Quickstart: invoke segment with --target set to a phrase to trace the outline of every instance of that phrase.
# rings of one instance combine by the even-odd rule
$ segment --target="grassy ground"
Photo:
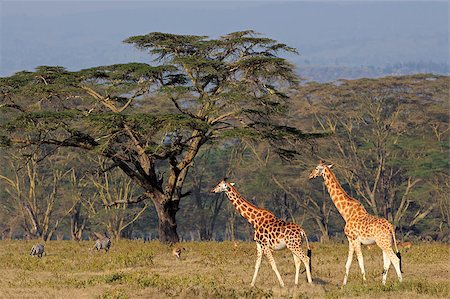
[[[191,242],[181,244],[186,248],[181,260],[176,260],[171,254],[170,248],[157,242],[127,241],[113,242],[110,253],[88,251],[94,242],[51,241],[46,244],[47,255],[40,259],[27,255],[34,242],[20,241],[0,241],[0,298],[166,298],[170,297],[187,298],[347,298],[351,297],[374,298],[428,298],[443,297],[450,298],[450,246],[442,244],[416,244],[402,253],[404,269],[404,283],[398,284],[394,268],[390,269],[386,286],[381,286],[382,260],[381,252],[377,247],[370,250],[364,248],[367,282],[362,282],[356,259],[353,261],[348,284],[345,288],[340,287],[344,272],[344,266],[347,255],[347,244],[313,244],[313,285],[307,285],[305,274],[301,274],[300,285],[294,286],[294,265],[290,251],[284,250],[275,253],[275,259],[286,286],[282,290],[278,285],[277,278],[265,259],[262,263],[255,288],[249,286],[253,274],[256,251],[254,243],[239,243],[238,248],[229,242]]]

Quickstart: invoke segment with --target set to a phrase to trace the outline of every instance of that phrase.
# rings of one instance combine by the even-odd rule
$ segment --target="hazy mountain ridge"
[[[186,34],[208,35],[214,37],[231,32],[250,28],[298,49],[301,55],[286,57],[301,68],[306,65],[308,70],[317,65],[314,73],[323,68],[343,68],[385,68],[389,65],[428,62],[439,65],[448,65],[448,3],[442,2],[421,3],[417,2],[385,2],[381,3],[333,2],[320,3],[302,2],[259,2],[249,3],[233,2],[227,6],[222,3],[190,2],[178,5],[174,2],[166,3],[143,3],[133,2],[128,6],[121,3],[108,2],[107,6],[96,5],[94,12],[80,6],[76,11],[76,3],[71,4],[71,10],[66,11],[59,5],[60,12],[50,15],[57,7],[56,3],[39,2],[35,8],[49,13],[43,14],[33,13],[32,9],[21,14],[13,2],[4,2],[2,6],[0,61],[0,76],[7,76],[24,69],[30,70],[40,65],[61,65],[73,70],[94,66],[135,61],[151,63],[151,57],[127,45],[122,44],[122,40],[130,36],[156,31]]]
[[[430,73],[444,75],[450,75],[450,65],[445,63],[421,62],[410,62],[408,63],[404,63],[388,64],[382,67],[368,66],[325,65],[321,66],[315,65],[302,65],[298,67],[298,72],[303,79],[307,81],[330,82],[342,79],[376,78],[387,76],[412,75],[413,74]]]

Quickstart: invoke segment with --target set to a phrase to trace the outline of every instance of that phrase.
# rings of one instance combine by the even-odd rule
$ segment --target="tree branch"
[[[105,205],[106,206],[108,207],[115,206],[122,204],[136,204],[141,202],[148,198],[149,197],[145,195],[141,195],[135,200],[119,200],[111,202]]]
[[[204,119],[204,118],[199,117],[196,115],[188,111],[182,109],[179,105],[177,101],[177,100],[172,97],[170,97],[171,100],[174,104],[177,109],[178,110],[183,114],[189,115],[191,117],[195,119],[205,120]]]

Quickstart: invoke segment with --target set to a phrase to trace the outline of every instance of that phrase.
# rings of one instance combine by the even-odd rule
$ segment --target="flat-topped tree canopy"
[[[180,199],[187,194],[182,188],[190,166],[202,146],[209,142],[243,138],[271,143],[279,154],[288,158],[296,153],[295,144],[322,135],[303,133],[300,129],[292,127],[282,117],[289,108],[289,91],[297,86],[299,79],[292,64],[277,55],[281,52],[297,53],[294,49],[268,38],[263,37],[251,30],[232,33],[213,40],[205,36],[179,35],[155,32],[144,35],[130,37],[124,41],[148,52],[153,56],[155,65],[144,63],[128,63],[94,67],[72,72],[58,66],[42,66],[31,72],[20,72],[8,77],[0,78],[1,123],[0,134],[2,144],[9,146],[19,145],[34,146],[49,145],[55,147],[78,147],[109,158],[113,167],[118,167],[145,190],[145,196],[153,201],[159,217],[160,240],[164,242],[178,242],[175,217]]]

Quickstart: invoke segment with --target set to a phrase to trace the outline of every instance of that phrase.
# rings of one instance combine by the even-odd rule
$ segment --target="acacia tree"
[[[83,199],[89,208],[89,216],[97,222],[101,223],[113,237],[115,240],[119,240],[122,236],[125,229],[137,221],[149,205],[145,202],[137,206],[129,207],[130,203],[136,203],[136,187],[132,180],[123,174],[118,174],[109,172],[105,172],[98,176],[92,176],[90,180],[96,191],[93,197]],[[100,160],[98,163],[102,165],[104,161]]]
[[[141,199],[150,198],[156,209],[159,220],[159,239],[163,242],[178,242],[176,218],[180,200],[189,193],[182,190],[188,172],[201,147],[209,142],[232,138],[249,138],[257,140],[266,140],[275,146],[279,155],[288,156],[295,152],[287,147],[293,142],[313,137],[276,119],[286,108],[287,97],[284,92],[297,85],[298,80],[293,66],[284,59],[276,56],[280,52],[296,53],[294,49],[268,38],[261,37],[251,30],[229,34],[214,40],[204,36],[165,34],[156,32],[128,38],[125,42],[147,51],[155,57],[156,65],[134,63],[95,67],[75,72],[70,72],[61,67],[40,67],[34,72],[21,72],[9,77],[0,79],[2,115],[0,139],[4,145],[11,146],[50,145],[56,147],[76,147],[110,159],[109,169],[118,167],[145,191]]]
[[[46,241],[52,237],[62,220],[73,208],[73,206],[66,211],[61,211],[61,200],[59,190],[62,179],[68,174],[53,168],[49,176],[43,169],[38,166],[38,157],[37,153],[33,153],[25,160],[24,171],[21,171],[22,166],[21,159],[11,159],[11,167],[13,170],[11,177],[0,175],[0,181],[4,184],[5,190],[9,195],[6,200],[9,204],[6,205],[12,208],[10,212],[20,217],[22,226],[28,235]]]

